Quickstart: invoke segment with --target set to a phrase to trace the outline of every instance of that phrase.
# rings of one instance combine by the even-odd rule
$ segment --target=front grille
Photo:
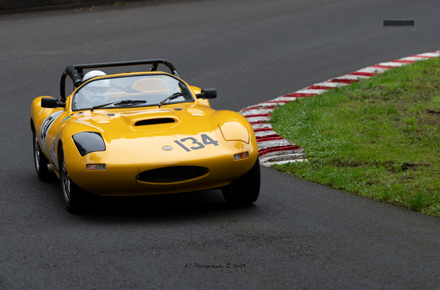
[[[168,167],[156,169],[145,171],[137,175],[136,178],[140,181],[150,182],[157,183],[167,183],[183,181],[188,180],[202,176],[208,173],[208,169],[203,167],[193,166],[175,166],[173,167]]]

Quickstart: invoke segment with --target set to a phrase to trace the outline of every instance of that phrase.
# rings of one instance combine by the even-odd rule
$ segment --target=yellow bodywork
[[[207,100],[197,99],[195,94],[200,92],[199,88],[190,85],[195,102],[164,104],[160,107],[156,106],[125,108],[104,108],[72,111],[72,97],[75,91],[66,99],[66,107],[51,109],[41,107],[41,96],[33,100],[31,108],[31,126],[38,138],[40,147],[53,171],[59,176],[59,153],[62,146],[67,171],[72,181],[85,191],[99,195],[151,195],[184,192],[223,187],[238,179],[249,171],[257,160],[258,152],[256,140],[252,128],[246,119],[236,112],[212,110]],[[208,169],[203,175],[192,179],[175,182],[147,182],[138,180],[136,176],[145,171],[174,166],[198,166]],[[80,132],[99,132],[104,140],[105,151],[97,151],[81,156],[72,136]],[[162,118],[173,119],[171,123],[140,125],[135,124],[140,121],[158,119]],[[106,164],[105,170],[86,170],[86,164]],[[249,152],[249,158],[234,160],[234,154]],[[142,91],[142,87],[150,84],[139,83],[137,89]],[[156,86],[161,89],[160,84]]]

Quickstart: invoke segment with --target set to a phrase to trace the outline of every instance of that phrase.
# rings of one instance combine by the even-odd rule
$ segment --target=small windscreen
[[[167,99],[164,104],[179,103],[184,102],[195,101],[188,87],[182,82],[171,76],[163,74],[150,74],[148,75],[139,75],[119,77],[100,78],[92,81],[83,86],[74,94],[72,102],[72,110],[78,110],[91,109],[98,106],[109,104],[104,108],[111,108],[139,106],[154,106]]]

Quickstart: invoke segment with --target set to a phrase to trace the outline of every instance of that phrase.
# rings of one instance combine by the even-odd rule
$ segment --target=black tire
[[[42,181],[45,181],[49,179],[49,175],[50,175],[48,168],[48,162],[45,156],[42,152],[39,144],[37,135],[34,129],[33,132],[33,154],[34,164],[38,178]]]
[[[221,189],[225,199],[228,203],[234,206],[242,206],[249,205],[253,203],[258,199],[260,188],[260,167],[259,160],[258,157],[255,163],[251,170],[242,177],[229,185]]]
[[[73,213],[78,213],[82,211],[84,207],[85,197],[85,192],[74,183],[70,178],[65,165],[63,148],[61,147],[59,154],[60,161],[59,164],[60,171],[59,172],[60,176],[60,180],[61,190],[63,195],[64,201],[65,206],[68,212]]]

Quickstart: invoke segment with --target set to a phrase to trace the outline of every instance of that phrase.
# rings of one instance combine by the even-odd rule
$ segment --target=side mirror
[[[41,101],[41,107],[46,108],[52,108],[65,107],[65,103],[58,103],[58,100],[53,98],[42,98]]]
[[[202,89],[200,94],[197,94],[196,97],[198,98],[209,99],[213,99],[217,97],[217,93],[215,88],[210,88],[208,89]]]

